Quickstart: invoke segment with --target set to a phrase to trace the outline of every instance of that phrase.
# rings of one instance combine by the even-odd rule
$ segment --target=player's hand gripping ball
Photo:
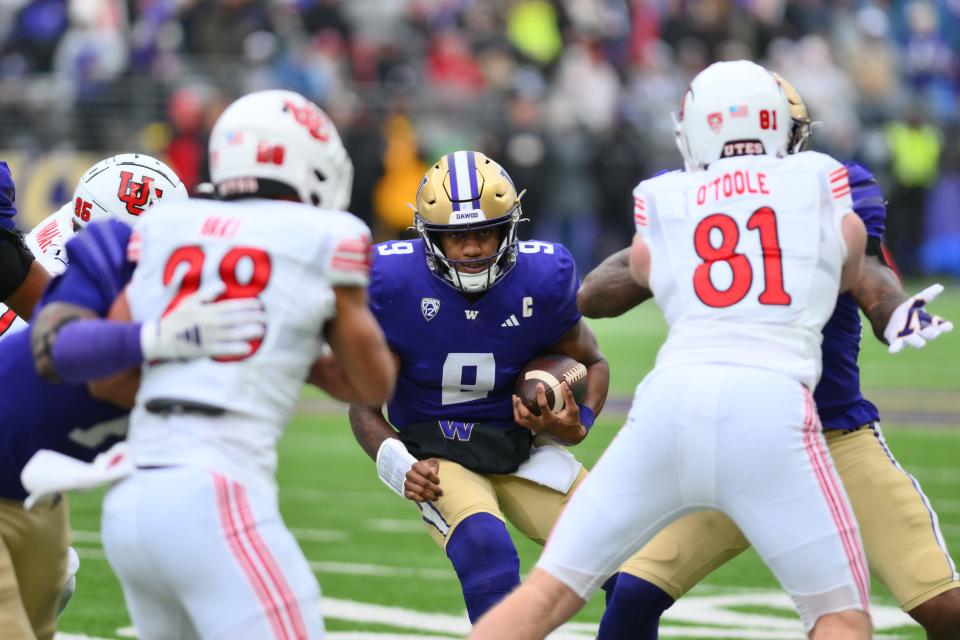
[[[517,377],[515,392],[522,404],[534,414],[540,416],[540,410],[536,392],[538,384],[543,384],[547,405],[554,414],[564,410],[564,399],[560,384],[565,380],[578,404],[582,402],[587,390],[587,369],[585,365],[567,356],[556,354],[537,356],[525,365]]]

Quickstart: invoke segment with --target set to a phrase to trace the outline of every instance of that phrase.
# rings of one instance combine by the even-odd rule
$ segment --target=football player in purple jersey
[[[378,474],[392,490],[415,503],[430,535],[444,551],[458,574],[470,621],[474,621],[520,582],[518,554],[503,522],[508,519],[526,536],[542,545],[572,490],[586,474],[577,460],[557,443],[576,444],[586,436],[605,400],[609,378],[608,364],[576,307],[577,273],[571,254],[561,244],[517,239],[517,226],[521,219],[520,194],[502,167],[478,151],[458,151],[440,158],[426,173],[417,192],[414,221],[419,238],[412,241],[393,241],[375,245],[369,295],[371,307],[384,331],[398,366],[397,392],[387,406],[388,423],[380,406],[351,405],[350,421],[359,443],[377,464]],[[541,416],[534,416],[513,394],[516,376],[527,362],[543,353],[565,354],[588,368],[588,391],[578,406],[564,382],[565,408],[554,414],[540,391]]]
[[[867,254],[855,289],[839,297],[833,316],[823,330],[823,373],[814,395],[830,452],[853,507],[872,573],[886,586],[908,614],[924,627],[930,640],[960,639],[960,582],[955,564],[946,548],[936,514],[916,480],[900,466],[883,438],[877,408],[861,394],[858,363],[861,328],[858,306],[869,319],[876,337],[896,352],[906,344],[917,348],[952,328],[952,324],[925,311],[924,305],[943,289],[936,284],[911,298],[885,260],[882,242],[886,213],[882,191],[872,174],[862,165],[847,163],[854,208],[863,221],[868,233]],[[656,638],[660,616],[672,603],[717,568],[749,547],[749,543],[729,518],[718,512],[699,512],[673,522],[622,566],[599,630],[600,639],[648,640]],[[586,277],[577,297],[580,310],[588,317],[618,316],[652,296],[629,276],[628,248],[609,257]],[[790,99],[793,122],[792,152],[800,151],[810,132],[811,122],[804,103],[794,88],[780,79]]]
[[[17,212],[15,204],[15,186],[11,172],[6,162],[0,161],[0,300],[10,308],[0,316],[0,334],[4,333],[17,316],[29,320],[34,307],[49,279],[49,275],[26,246],[22,233],[15,227],[13,219]]]

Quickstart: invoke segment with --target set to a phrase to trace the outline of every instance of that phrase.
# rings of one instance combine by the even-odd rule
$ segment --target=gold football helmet
[[[813,124],[804,101],[795,87],[778,74],[774,73],[788,99],[792,125],[788,147],[789,153],[796,153],[803,150],[804,145],[812,132]]]
[[[415,209],[415,228],[423,241],[428,265],[433,273],[455,288],[467,292],[485,291],[501,279],[515,265],[518,249],[517,226],[521,218],[520,197],[510,177],[501,166],[480,152],[470,151],[457,151],[441,157],[426,172],[417,191]],[[438,234],[455,231],[473,231],[496,227],[500,232],[500,241],[495,255],[469,260],[453,260],[445,257]],[[475,273],[467,273],[457,270],[459,264],[489,264],[485,270]]]

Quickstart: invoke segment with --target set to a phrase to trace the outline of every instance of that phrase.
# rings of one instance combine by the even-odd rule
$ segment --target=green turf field
[[[380,484],[372,462],[356,446],[343,412],[300,413],[281,442],[279,479],[282,512],[316,570],[325,596],[324,611],[331,638],[372,639],[462,636],[468,628],[458,584],[449,563],[421,528],[416,509]],[[867,394],[889,415],[884,428],[888,441],[903,465],[917,477],[940,516],[943,533],[955,559],[960,560],[960,329],[919,351],[907,350],[893,357],[866,330],[862,360]],[[721,569],[667,612],[660,637],[694,639],[724,638],[770,640],[802,638],[798,621],[770,574],[751,551]],[[61,621],[64,635],[115,638],[132,636],[119,588],[104,559],[99,539],[99,493],[71,496],[74,539],[82,560],[77,594]],[[611,396],[626,397],[652,363],[666,328],[652,304],[618,319],[592,322],[612,366]],[[873,594],[877,638],[924,638],[922,632],[903,615],[876,581]],[[576,452],[585,464],[592,465],[618,427],[620,415],[604,415]],[[598,597],[556,637],[591,638],[603,609]],[[947,291],[930,308],[954,320],[960,319],[960,283],[947,283]],[[525,571],[535,562],[540,549],[525,540],[517,540]]]

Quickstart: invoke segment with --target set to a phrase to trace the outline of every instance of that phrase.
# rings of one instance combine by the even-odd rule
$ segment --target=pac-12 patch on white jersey
[[[719,160],[703,171],[668,173],[641,183],[634,191],[634,218],[637,231],[645,240],[651,251],[651,289],[670,326],[669,336],[658,356],[658,364],[698,362],[730,363],[771,368],[796,378],[813,389],[819,376],[821,331],[835,305],[846,250],[841,231],[841,218],[853,212],[845,167],[828,156],[811,151],[785,157],[749,156]]]

